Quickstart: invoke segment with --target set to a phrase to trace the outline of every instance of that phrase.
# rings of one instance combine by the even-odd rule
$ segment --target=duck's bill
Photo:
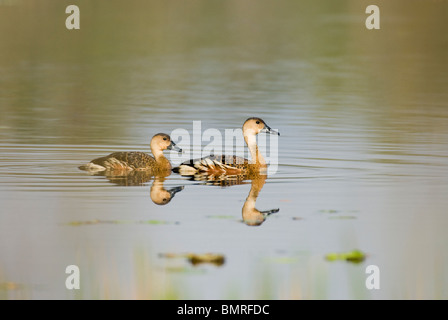
[[[174,142],[170,142],[172,143],[167,147],[168,150],[172,150],[177,151],[180,153],[182,152],[182,149],[177,146]]]
[[[268,126],[266,124],[265,128],[263,128],[260,132],[271,134],[278,135],[279,135],[281,134],[277,131],[272,129]]]
[[[279,212],[280,209],[278,207],[277,209],[273,209],[264,211],[260,211],[262,214],[267,215],[268,215]]]
[[[180,187],[175,187],[171,189],[168,190],[169,194],[170,192],[171,199],[173,198],[176,193],[182,191],[184,188],[184,186],[178,186]]]

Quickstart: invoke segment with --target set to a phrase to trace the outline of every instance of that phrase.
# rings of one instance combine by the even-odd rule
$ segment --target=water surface
[[[366,1],[324,1],[314,5],[295,1],[158,2],[79,1],[82,18],[80,31],[65,30],[65,1],[13,1],[0,4],[0,297],[4,299],[108,299],[262,299],[354,299],[401,298],[447,299],[447,271],[448,143],[447,68],[448,46],[446,18],[447,3],[439,1],[381,3],[381,30],[369,31],[364,27]],[[149,151],[149,139],[158,132],[169,133],[180,128],[193,132],[193,121],[201,121],[202,129],[239,129],[246,118],[257,115],[282,133],[278,141],[278,171],[267,179],[255,201],[257,210],[280,209],[258,226],[247,226],[241,213],[253,181],[227,187],[209,185],[173,174],[162,182],[164,189],[184,186],[166,206],[153,203],[150,190],[159,184],[152,179],[132,187],[78,170],[79,165],[114,151]],[[215,253],[224,256],[224,264],[193,264],[178,255],[186,253]],[[341,261],[327,262],[325,254],[355,250],[366,252],[366,260],[358,264]],[[70,291],[65,288],[65,267],[74,264],[81,269],[81,290]],[[381,290],[366,290],[366,266],[377,265],[381,272]],[[187,152],[200,151],[208,142],[189,144],[178,143]],[[177,165],[175,154],[167,153]]]

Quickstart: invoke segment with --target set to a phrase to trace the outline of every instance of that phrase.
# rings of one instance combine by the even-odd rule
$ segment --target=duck
[[[257,117],[251,117],[245,121],[242,128],[244,139],[249,149],[252,161],[247,159],[233,155],[211,155],[201,158],[188,160],[182,163],[177,167],[173,168],[173,172],[178,173],[184,176],[191,176],[200,173],[204,173],[216,175],[241,175],[266,169],[267,165],[265,160],[258,148],[256,140],[256,136],[260,133],[266,133],[280,135],[280,133],[270,128],[265,121]]]
[[[169,135],[162,133],[158,133],[153,136],[150,143],[150,148],[153,156],[146,154],[148,153],[135,151],[131,152],[115,152],[103,157],[97,158],[84,165],[77,168],[92,172],[108,171],[123,172],[135,170],[149,170],[155,173],[166,172],[171,172],[172,167],[168,159],[164,156],[163,151],[166,150],[174,150],[179,152],[183,151],[171,139]]]

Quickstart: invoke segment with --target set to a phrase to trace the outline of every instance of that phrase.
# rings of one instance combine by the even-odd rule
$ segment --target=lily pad
[[[191,264],[195,265],[205,263],[213,264],[217,266],[220,266],[224,264],[225,260],[224,255],[220,254],[217,254],[207,253],[205,254],[189,254],[187,258],[190,262]]]
[[[161,253],[160,255],[161,257],[170,258],[186,258],[192,265],[205,264],[203,263],[213,264],[217,266],[220,266],[224,264],[225,260],[225,259],[224,255],[220,254],[210,253],[201,254],[189,253],[182,253],[178,254],[174,253]]]
[[[330,253],[325,256],[326,260],[331,261],[343,260],[354,263],[359,263],[365,260],[366,256],[362,251],[358,250],[353,250],[353,251],[342,253]]]

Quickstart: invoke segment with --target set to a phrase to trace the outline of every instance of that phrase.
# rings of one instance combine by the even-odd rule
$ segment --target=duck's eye
[[[168,139],[165,137],[162,139],[166,141]]]
[[[260,120],[259,122],[257,119],[256,124],[260,124]]]

